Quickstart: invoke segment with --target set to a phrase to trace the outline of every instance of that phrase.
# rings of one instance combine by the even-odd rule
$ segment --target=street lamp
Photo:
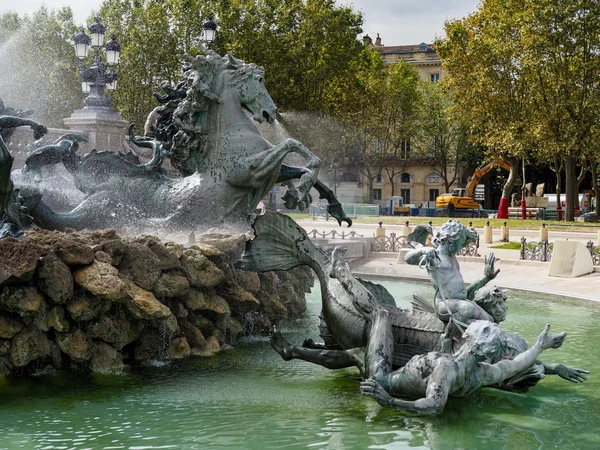
[[[210,48],[214,40],[216,34],[217,26],[213,20],[213,16],[209,16],[208,20],[203,23],[202,27],[204,40],[207,44],[209,48]]]
[[[118,77],[114,69],[119,60],[121,46],[116,40],[115,34],[110,41],[104,44],[106,28],[101,22],[98,16],[95,22],[89,27],[90,37],[86,34],[84,28],[81,28],[80,32],[73,36],[74,45],[77,58],[80,60],[79,65],[82,89],[84,93],[89,94],[84,101],[85,107],[93,107],[110,108],[112,105],[112,99],[105,96],[104,89],[115,91]],[[95,50],[94,60],[93,64],[87,69],[82,60],[87,57],[90,45]],[[102,47],[106,53],[106,63],[101,60],[100,53]]]

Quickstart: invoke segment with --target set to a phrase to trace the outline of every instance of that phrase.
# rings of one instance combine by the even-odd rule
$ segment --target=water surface
[[[576,385],[549,375],[527,394],[508,393],[484,388],[467,399],[451,399],[441,416],[434,418],[411,416],[379,407],[373,400],[360,395],[356,370],[331,371],[300,361],[284,362],[270,347],[267,339],[247,339],[236,348],[209,359],[196,358],[165,364],[156,364],[113,375],[84,375],[71,372],[42,374],[26,380],[11,378],[0,382],[0,449],[379,449],[600,449],[600,386],[598,380],[600,369],[600,308],[570,301],[513,294],[509,299],[509,316],[504,328],[533,342],[546,323],[551,323],[553,332],[566,330],[569,334],[562,349],[545,351],[542,359],[592,370],[587,383]],[[300,343],[308,335],[316,338],[320,297],[318,286],[308,300],[309,309],[304,317],[286,326],[283,331],[291,341]],[[404,307],[414,292],[429,297],[433,294],[429,286],[415,283],[383,282]]]

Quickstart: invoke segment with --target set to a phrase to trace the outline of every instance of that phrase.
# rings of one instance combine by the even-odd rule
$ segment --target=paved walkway
[[[525,291],[586,300],[600,304],[600,272],[596,272],[576,278],[548,277],[549,263],[518,260],[519,251],[491,249],[485,245],[478,250],[482,257],[459,257],[461,272],[466,283],[472,283],[483,276],[484,263],[484,256],[494,252],[497,258],[496,267],[501,271],[492,283],[507,289]],[[352,265],[352,270],[355,275],[362,276],[374,276],[414,280],[429,280],[426,270],[415,266],[397,263],[397,255],[391,254],[375,253],[373,258],[357,260]]]
[[[459,257],[464,282],[470,283],[480,278],[483,273],[483,257],[494,251],[497,261],[495,266],[502,270],[492,283],[504,288],[586,300],[600,304],[600,271],[575,278],[548,277],[549,263],[519,260],[519,250],[491,249],[490,245],[497,245],[500,237],[500,230],[496,227],[493,231],[493,244],[481,244],[479,251],[482,257]],[[429,280],[425,270],[405,264],[396,264],[397,254],[373,253],[371,258],[354,261],[351,265],[354,273],[360,276],[374,276],[415,280]],[[318,220],[298,220],[299,224],[308,231],[314,229],[327,232],[333,229],[339,232],[355,231],[364,236],[372,236],[378,224],[355,224],[352,228],[338,227],[335,220],[326,221]],[[575,240],[585,243],[591,240],[597,245],[600,237],[597,229],[592,229],[588,232],[552,231],[549,237],[550,242],[561,239]],[[521,236],[525,236],[528,240],[538,241],[540,230],[524,230],[510,229],[511,241],[519,241]],[[402,223],[395,225],[386,225],[387,232],[401,233]],[[483,229],[476,229],[480,236],[483,236]]]

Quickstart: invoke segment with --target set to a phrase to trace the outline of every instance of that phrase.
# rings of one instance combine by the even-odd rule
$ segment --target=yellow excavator
[[[475,189],[481,178],[497,165],[510,172],[510,165],[500,158],[496,158],[489,163],[479,166],[468,180],[465,188],[455,188],[449,193],[440,195],[436,199],[436,209],[447,209],[451,202],[456,210],[473,209],[480,209],[481,205],[473,199],[473,194]]]

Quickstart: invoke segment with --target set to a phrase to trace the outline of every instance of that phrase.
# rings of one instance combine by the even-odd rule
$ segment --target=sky
[[[338,4],[352,4],[356,10],[362,11],[364,16],[363,34],[368,34],[374,39],[379,32],[385,46],[417,44],[422,42],[431,43],[435,37],[443,37],[443,23],[449,19],[464,17],[475,10],[481,0],[336,0]],[[20,0],[13,2],[2,0],[0,4],[0,14],[11,10],[20,14],[30,13],[40,8],[44,4],[50,9],[59,9],[64,6],[70,6],[73,11],[76,23],[83,24],[92,11],[98,9],[103,0]]]

